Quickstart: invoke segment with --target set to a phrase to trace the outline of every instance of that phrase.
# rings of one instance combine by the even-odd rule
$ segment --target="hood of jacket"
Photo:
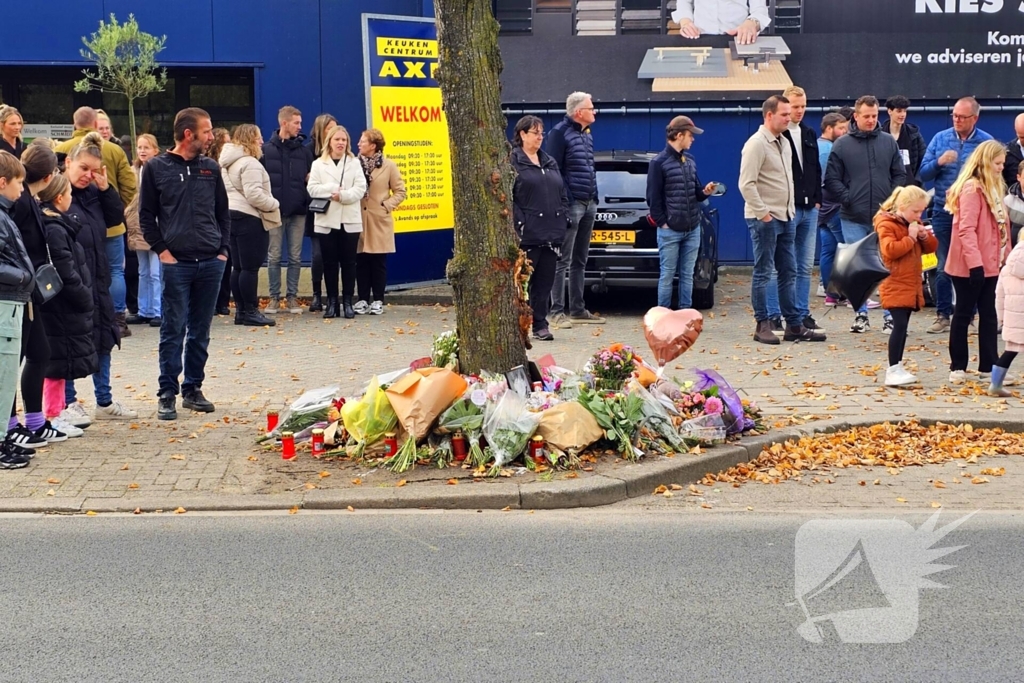
[[[242,146],[231,142],[224,144],[219,158],[219,162],[222,167],[226,168],[243,157],[250,156]]]
[[[849,126],[848,134],[856,138],[865,139],[876,138],[882,131],[881,127],[876,124],[876,126],[873,130],[865,131],[858,128],[855,120],[851,119]]]
[[[894,222],[905,228],[910,227],[907,221],[894,213],[879,210],[875,215],[873,219],[873,226],[877,229],[882,223],[889,222]]]
[[[1002,272],[1007,272],[1014,277],[1024,280],[1024,243],[1018,241],[1017,245],[1012,249]]]
[[[279,135],[279,130],[274,132],[274,133],[270,141],[273,144],[283,148],[291,150],[303,147],[307,138],[304,134],[300,133],[295,137],[285,140],[281,139]]]

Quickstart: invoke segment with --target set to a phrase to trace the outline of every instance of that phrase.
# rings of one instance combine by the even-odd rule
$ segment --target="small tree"
[[[159,38],[141,31],[134,15],[130,14],[127,21],[121,25],[112,13],[109,22],[100,21],[99,30],[91,35],[89,39],[81,38],[87,49],[80,50],[82,57],[96,64],[96,71],[83,70],[84,78],[74,84],[75,91],[86,93],[93,90],[122,94],[127,98],[130,134],[134,148],[136,137],[134,101],[155,92],[162,92],[167,84],[166,69],[159,69],[155,56],[165,48],[166,35]]]

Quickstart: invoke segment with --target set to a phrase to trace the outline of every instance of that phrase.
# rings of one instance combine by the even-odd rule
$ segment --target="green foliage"
[[[134,144],[136,133],[133,101],[155,92],[163,91],[167,83],[166,69],[160,69],[156,59],[158,53],[165,49],[166,35],[158,38],[141,30],[134,16],[130,14],[126,22],[119,23],[115,15],[111,14],[109,23],[100,20],[99,29],[88,38],[81,38],[86,48],[81,51],[82,57],[94,63],[95,70],[83,69],[84,78],[74,84],[75,91],[84,93],[94,90],[117,93],[125,96],[128,102],[130,132]]]

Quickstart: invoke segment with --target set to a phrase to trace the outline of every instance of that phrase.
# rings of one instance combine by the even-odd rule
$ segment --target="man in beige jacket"
[[[755,261],[752,282],[751,297],[757,323],[754,340],[766,344],[780,344],[772,330],[767,308],[767,289],[774,266],[778,274],[778,290],[781,310],[787,324],[784,335],[785,341],[825,341],[826,335],[804,328],[796,305],[795,292],[796,267],[795,254],[795,211],[792,168],[792,148],[782,135],[790,123],[790,103],[784,96],[772,96],[765,101],[762,108],[764,123],[748,140],[742,149],[739,188],[745,202],[744,212],[752,240]]]

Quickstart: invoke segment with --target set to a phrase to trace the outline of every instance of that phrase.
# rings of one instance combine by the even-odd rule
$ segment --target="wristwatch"
[[[748,16],[746,20],[754,23],[757,32],[760,32],[761,28],[761,26],[759,20],[752,16]]]

